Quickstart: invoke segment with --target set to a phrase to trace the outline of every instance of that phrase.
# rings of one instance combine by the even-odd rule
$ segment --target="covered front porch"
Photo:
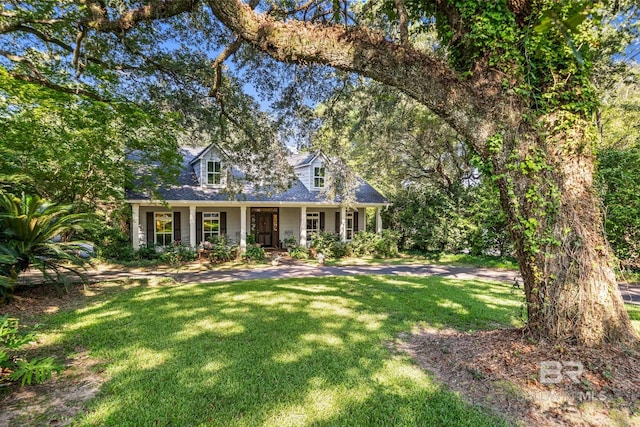
[[[307,247],[313,234],[319,232],[333,232],[340,235],[343,241],[349,241],[356,232],[366,229],[368,216],[375,216],[374,227],[376,232],[382,231],[381,210],[385,205],[369,205],[359,204],[349,208],[342,206],[325,203],[299,205],[283,204],[268,204],[233,202],[229,203],[213,202],[175,202],[170,205],[159,203],[142,203],[132,203],[132,215],[131,234],[133,247],[137,249],[142,245],[155,245],[164,246],[178,242],[195,247],[208,239],[224,236],[239,245],[242,251],[246,249],[248,235],[264,247],[278,248],[293,240],[300,245]]]

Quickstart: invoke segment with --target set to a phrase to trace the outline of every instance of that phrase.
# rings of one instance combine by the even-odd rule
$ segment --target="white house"
[[[142,244],[168,245],[176,241],[195,246],[211,237],[224,235],[240,244],[241,249],[246,248],[246,234],[253,234],[257,242],[266,247],[281,247],[283,241],[293,236],[299,244],[306,245],[312,233],[323,231],[339,233],[344,241],[349,241],[355,232],[365,229],[366,219],[366,208],[376,208],[376,231],[381,231],[380,209],[390,203],[378,192],[359,177],[355,194],[355,203],[351,203],[348,209],[341,201],[341,196],[329,201],[323,190],[331,173],[329,163],[322,153],[291,155],[288,160],[298,177],[288,190],[272,195],[260,194],[249,185],[244,193],[232,195],[225,190],[229,181],[235,178],[231,171],[241,167],[227,165],[216,152],[213,144],[203,149],[182,148],[181,153],[184,161],[177,185],[169,186],[158,190],[163,200],[153,200],[148,194],[135,190],[128,190],[126,196],[133,209],[132,228],[132,242],[135,249]]]

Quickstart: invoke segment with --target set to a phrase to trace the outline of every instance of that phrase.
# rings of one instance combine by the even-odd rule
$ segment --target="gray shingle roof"
[[[201,187],[191,164],[193,160],[202,154],[203,149],[185,148],[180,149],[183,159],[183,165],[177,180],[177,185],[172,185],[159,189],[158,192],[165,201],[234,201],[289,202],[293,203],[306,202],[322,202],[327,201],[327,197],[319,191],[309,191],[300,180],[296,179],[288,190],[270,195],[258,191],[255,186],[247,184],[241,194],[230,194],[223,189]],[[384,204],[389,203],[387,199],[362,179],[358,177],[357,185],[355,191],[355,202],[365,204]],[[289,156],[288,162],[293,166],[302,165],[310,162],[318,153]],[[126,191],[125,198],[131,200],[152,200],[148,193],[133,189]],[[232,174],[237,177],[240,172],[234,168]],[[339,203],[341,198],[337,197],[334,203]]]

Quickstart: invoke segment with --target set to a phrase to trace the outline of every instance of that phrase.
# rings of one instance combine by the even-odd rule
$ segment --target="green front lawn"
[[[514,270],[518,270],[518,262],[512,258],[492,256],[479,256],[463,254],[430,254],[402,252],[398,257],[392,258],[376,258],[368,256],[364,257],[347,257],[335,260],[331,259],[326,261],[326,265],[335,266],[364,265],[423,265],[427,264],[446,265],[467,266],[485,268],[493,268]],[[315,263],[315,259],[308,262]]]
[[[463,402],[457,395],[445,390],[406,356],[393,351],[388,344],[401,332],[409,332],[416,324],[471,330],[520,325],[520,298],[511,294],[508,285],[429,278],[362,276],[354,277],[259,281],[199,285],[165,284],[157,287],[144,283],[97,297],[94,302],[73,312],[63,312],[45,319],[45,332],[41,337],[42,351],[61,351],[68,355],[90,349],[92,356],[103,362],[107,381],[90,405],[90,411],[77,419],[77,425],[218,425],[275,426],[298,425],[499,425],[505,422]]]

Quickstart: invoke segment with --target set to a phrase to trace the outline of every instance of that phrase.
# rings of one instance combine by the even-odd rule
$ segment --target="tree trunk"
[[[501,150],[515,152],[508,146],[517,147],[518,161],[512,155],[509,162],[500,162],[506,155],[493,156],[494,169],[500,172],[496,175],[503,207],[508,215],[524,285],[528,312],[527,328],[534,337],[558,341],[568,341],[594,347],[605,342],[637,343],[638,335],[632,326],[623,302],[614,271],[614,261],[604,234],[599,198],[593,188],[594,157],[583,131],[578,130],[544,140],[535,135],[519,136],[517,143],[505,144]],[[573,129],[588,129],[589,124],[581,123]]]

